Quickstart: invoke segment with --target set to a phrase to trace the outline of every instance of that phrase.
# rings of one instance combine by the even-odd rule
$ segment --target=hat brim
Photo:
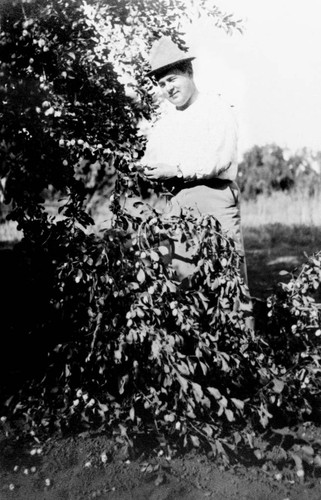
[[[168,64],[154,69],[146,73],[147,78],[148,77],[155,76],[158,74],[165,72],[166,70],[183,62],[191,61],[195,59],[195,56],[189,56],[185,58],[181,58],[176,61],[172,62]]]

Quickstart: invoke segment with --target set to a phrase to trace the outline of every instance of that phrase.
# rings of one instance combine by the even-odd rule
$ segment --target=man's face
[[[195,83],[192,76],[187,73],[184,73],[176,69],[170,70],[158,80],[158,84],[162,92],[163,97],[165,98],[178,109],[184,109],[189,106],[193,100],[194,95],[196,91]]]

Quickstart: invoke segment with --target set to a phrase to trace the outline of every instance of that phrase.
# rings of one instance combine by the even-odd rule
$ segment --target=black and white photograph
[[[321,5],[318,0],[51,0],[0,0],[0,276],[1,290],[0,407],[0,500],[321,500]]]

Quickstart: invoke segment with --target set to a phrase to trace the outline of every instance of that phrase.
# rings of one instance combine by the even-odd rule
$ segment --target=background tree
[[[276,191],[291,191],[296,190],[301,193],[312,195],[316,193],[320,190],[321,181],[320,174],[320,153],[310,151],[306,148],[292,153],[274,144],[269,145],[255,146],[245,153],[243,159],[239,166],[239,175],[238,180],[244,199],[256,198],[259,194],[270,195]]]

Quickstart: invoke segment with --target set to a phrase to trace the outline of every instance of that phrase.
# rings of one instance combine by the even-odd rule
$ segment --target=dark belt
[[[170,179],[164,182],[164,185],[168,190],[171,194],[175,194],[184,189],[189,189],[198,186],[206,186],[215,189],[219,189],[221,190],[233,184],[233,181],[225,179],[216,178],[204,179],[203,178],[191,180],[185,180],[181,178],[176,178],[174,179]]]

